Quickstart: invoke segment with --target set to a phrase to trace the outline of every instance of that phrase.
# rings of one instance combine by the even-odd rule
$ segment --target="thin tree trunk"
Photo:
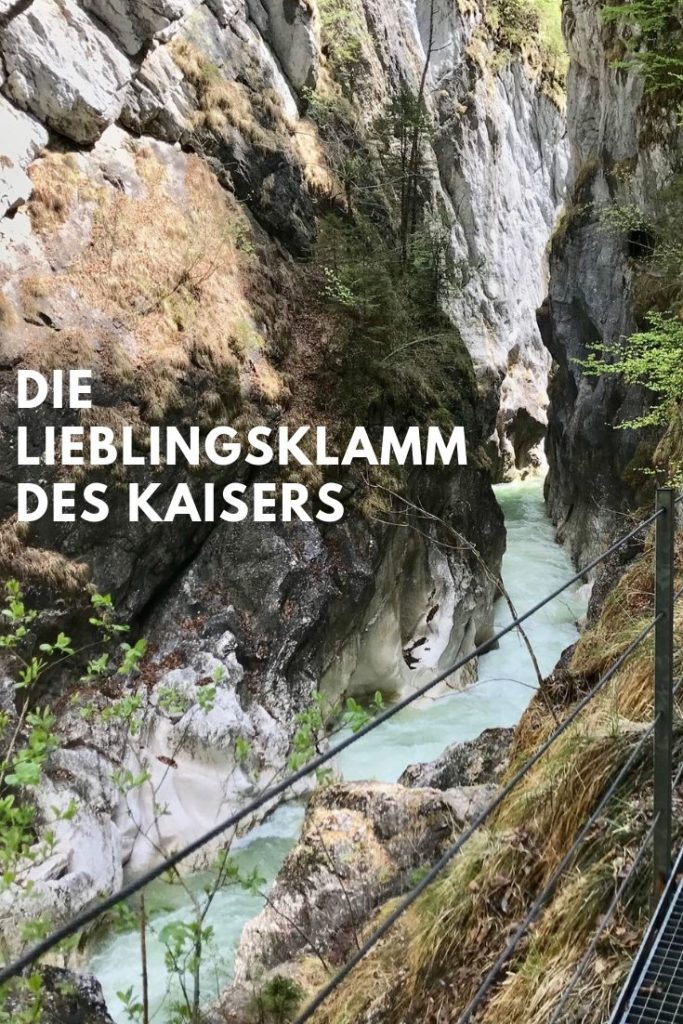
[[[409,182],[408,143],[407,125],[403,125],[402,129],[401,144],[401,259],[403,267],[407,264],[408,248],[409,198],[410,193]],[[404,110],[403,117],[407,116]]]
[[[195,960],[193,974],[193,995],[192,1018],[192,1024],[200,1024],[200,974],[202,954],[202,935],[201,931],[202,925],[201,920],[198,920],[198,926],[199,930],[195,939]]]
[[[150,1024],[149,1004],[148,968],[147,957],[146,928],[146,913],[144,892],[140,892],[140,942],[142,977],[142,1024]]]

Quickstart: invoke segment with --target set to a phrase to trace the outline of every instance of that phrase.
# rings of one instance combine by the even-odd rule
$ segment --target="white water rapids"
[[[520,634],[513,631],[501,641],[499,648],[480,658],[478,682],[470,688],[406,710],[369,736],[353,745],[340,757],[337,766],[345,778],[396,781],[408,764],[435,759],[450,744],[475,738],[486,728],[515,725],[528,704],[537,685],[534,670]],[[540,480],[498,486],[495,491],[505,516],[508,537],[503,569],[504,582],[518,613],[523,613],[574,573],[566,551],[554,542],[554,531],[545,514]],[[235,887],[217,895],[206,922],[214,927],[217,957],[207,956],[201,990],[210,1002],[230,980],[234,951],[245,923],[260,911],[263,900]],[[154,1022],[166,1024],[168,1004],[164,948],[157,935],[165,924],[190,919],[187,899],[179,887],[158,883],[147,894],[147,909],[150,916],[147,944],[150,1004]],[[132,987],[137,996],[140,992],[140,952],[138,931],[122,931],[103,940],[88,966],[101,983],[110,1012],[117,1024],[124,1024],[128,1019],[117,993]],[[255,866],[270,885],[299,832],[304,810],[297,806],[285,806],[239,844],[235,854],[246,873]],[[576,623],[586,608],[575,586],[539,612],[524,625],[544,675],[551,671],[563,650],[577,639]],[[511,614],[503,600],[496,605],[495,630],[509,623]],[[207,883],[206,876],[195,876],[191,882],[199,889]]]

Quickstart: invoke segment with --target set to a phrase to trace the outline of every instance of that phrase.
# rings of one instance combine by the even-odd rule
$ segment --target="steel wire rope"
[[[532,768],[602,690],[652,630],[659,620],[659,616],[648,624],[589,693],[578,703],[564,722],[560,724],[532,756],[511,778],[492,801],[480,812],[454,844],[446,851],[415,888],[406,895],[382,924],[360,947],[352,957],[319,992],[293,1024],[305,1024],[317,1010],[422,894],[460,851],[475,832],[497,809]]]
[[[664,510],[659,508],[526,612],[515,618],[499,632],[431,680],[379,714],[355,733],[333,745],[277,784],[269,788],[243,808],[174,853],[139,877],[80,913],[45,937],[29,950],[0,970],[0,986],[12,979],[59,944],[187,859],[193,854],[290,789],[422,697],[476,657],[490,651],[493,645],[513,631],[616,552],[660,517]],[[627,649],[593,690],[577,706],[569,717],[529,761],[522,772],[515,775],[516,784],[602,688],[657,623],[657,617]],[[467,830],[467,838],[502,802],[502,794],[477,819],[478,823]],[[441,865],[436,874],[455,856],[464,843],[460,843]],[[425,880],[414,891],[414,896],[405,909],[426,889]],[[399,919],[393,915],[385,923]],[[389,929],[383,926],[382,935]]]

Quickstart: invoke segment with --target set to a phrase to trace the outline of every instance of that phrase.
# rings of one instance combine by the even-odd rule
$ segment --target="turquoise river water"
[[[449,744],[474,738],[486,728],[515,725],[527,706],[535,688],[535,674],[527,651],[517,631],[502,639],[499,648],[480,658],[478,682],[466,691],[456,692],[405,710],[374,733],[349,748],[338,760],[337,769],[348,780],[396,781],[408,764],[435,759]],[[553,529],[545,514],[541,480],[497,486],[496,495],[505,515],[508,538],[502,577],[518,612],[524,612],[573,574],[573,568],[565,550],[555,543]],[[263,900],[240,889],[229,889],[216,896],[207,920],[215,932],[215,947],[221,955],[208,957],[201,988],[210,1002],[230,980],[234,951],[245,923],[259,912]],[[178,887],[157,883],[147,897],[150,925],[147,941],[150,1006],[156,1023],[167,1024],[169,1007],[163,946],[157,934],[164,925],[189,918],[187,899]],[[102,984],[108,1007],[117,1024],[124,1024],[128,1019],[117,993],[131,987],[140,994],[140,951],[137,931],[121,931],[102,940],[88,966]],[[281,807],[267,822],[239,843],[235,854],[245,872],[256,866],[270,885],[298,835],[304,811],[299,805]],[[544,675],[551,671],[563,650],[577,639],[577,622],[586,608],[575,586],[539,612],[524,625]],[[495,626],[497,630],[511,621],[507,604],[502,600],[496,606]],[[197,875],[191,881],[200,890],[208,878]]]

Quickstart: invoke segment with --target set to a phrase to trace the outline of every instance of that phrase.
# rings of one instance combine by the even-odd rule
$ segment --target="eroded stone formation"
[[[401,694],[471,649],[488,633],[505,534],[490,482],[530,465],[544,429],[546,359],[532,314],[544,291],[543,251],[561,195],[564,169],[563,116],[540,67],[514,51],[501,53],[480,5],[437,4],[435,25],[429,26],[430,3],[403,5],[367,0],[356,7],[364,73],[354,110],[362,132],[404,84],[417,93],[433,35],[426,91],[435,129],[424,143],[429,182],[422,200],[447,237],[445,312],[462,336],[459,408],[468,423],[471,467],[456,474],[425,474],[402,482],[405,494],[478,548],[479,562],[434,520],[416,530],[394,529],[367,507],[334,531],[311,524],[130,526],[116,496],[106,531],[80,523],[61,530],[46,519],[22,530],[12,518],[17,471],[11,439],[0,474],[0,558],[3,575],[19,575],[42,612],[37,632],[50,633],[56,623],[75,634],[87,608],[88,582],[111,594],[152,645],[142,680],[130,685],[143,698],[142,729],[131,742],[111,726],[96,732],[71,708],[61,709],[64,746],[49,767],[42,806],[78,799],[79,813],[59,824],[55,854],[37,881],[46,906],[59,918],[119,884],[125,866],[141,867],[207,825],[194,794],[211,818],[242,805],[285,760],[293,722],[320,686],[333,702],[348,695]],[[148,424],[325,420],[329,396],[320,382],[335,326],[314,300],[326,283],[314,259],[322,212],[348,214],[329,143],[309,113],[314,92],[339,97],[334,68],[322,46],[318,11],[310,0],[82,0],[0,0],[0,375],[0,428],[10,440],[17,430],[13,382],[16,367],[95,367],[94,423],[133,424],[140,445]],[[159,822],[150,791],[125,800],[111,784],[112,770],[147,770],[173,812]],[[198,714],[198,689],[218,678],[218,698],[210,715]],[[170,491],[182,470],[167,465],[157,477]],[[199,467],[192,486],[221,479],[214,469]],[[236,736],[250,744],[247,763],[235,759]],[[159,691],[176,693],[172,711],[160,705]],[[56,420],[39,410],[26,425]],[[58,469],[45,467],[40,480],[54,482]],[[349,476],[349,490],[362,491],[359,479]]]

